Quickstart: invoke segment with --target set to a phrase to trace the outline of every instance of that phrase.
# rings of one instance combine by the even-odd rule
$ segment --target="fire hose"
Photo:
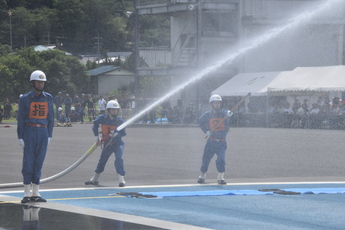
[[[50,182],[65,175],[73,170],[83,162],[86,158],[92,154],[99,145],[97,144],[99,143],[94,143],[86,152],[81,158],[69,167],[61,172],[47,178],[41,179],[40,182],[41,184]],[[0,189],[3,188],[21,187],[25,185],[21,182],[15,182],[17,183],[12,183],[0,184]],[[100,143],[102,143],[108,139],[111,138],[111,135],[109,134],[100,139]]]
[[[230,112],[232,112],[233,113],[245,100],[247,98],[251,96],[251,95],[250,91],[246,96],[241,99],[233,108],[231,108]],[[224,116],[210,131],[210,133],[213,133],[225,120],[226,118],[227,120],[228,116]],[[210,136],[205,136],[205,140],[206,139]]]

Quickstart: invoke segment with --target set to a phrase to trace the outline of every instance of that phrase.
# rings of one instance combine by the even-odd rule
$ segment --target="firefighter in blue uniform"
[[[100,145],[98,133],[99,127],[101,127],[102,136],[106,139],[103,144],[103,147],[99,161],[93,177],[88,181],[84,183],[87,185],[99,185],[99,178],[100,174],[104,171],[105,166],[110,156],[115,152],[115,160],[114,164],[119,180],[119,187],[125,187],[125,182],[124,178],[125,174],[123,157],[124,147],[124,143],[122,137],[126,135],[125,128],[118,131],[117,129],[120,125],[124,123],[124,119],[118,116],[119,111],[120,107],[118,102],[115,100],[110,100],[106,106],[107,113],[101,114],[94,120],[92,130],[95,137],[95,141]],[[110,137],[107,139],[105,138]]]
[[[222,108],[222,100],[221,96],[217,95],[211,95],[209,102],[211,106],[211,111],[206,111],[199,119],[199,125],[202,130],[206,135],[208,139],[205,146],[203,155],[202,160],[202,164],[200,169],[201,173],[197,182],[201,184],[205,183],[206,173],[208,169],[210,162],[214,155],[217,155],[216,163],[216,167],[218,172],[218,176],[217,180],[218,184],[223,185],[227,185],[224,179],[225,165],[225,154],[227,147],[226,136],[228,132],[229,128],[229,119],[233,114],[232,112]],[[222,122],[221,120],[226,116],[228,117]],[[213,130],[215,126],[217,126],[215,130]]]
[[[57,110],[61,107],[62,108],[63,103],[64,99],[61,92],[58,92],[58,95],[53,98],[53,101],[55,105],[56,113],[56,118],[60,117],[59,116],[59,110]]]
[[[46,200],[41,197],[39,193],[39,187],[42,167],[46,154],[47,148],[52,137],[54,121],[53,98],[51,94],[43,91],[46,80],[46,74],[39,70],[35,70],[30,77],[30,83],[33,90],[20,97],[18,108],[18,118],[17,133],[20,145],[23,149],[24,153],[23,158],[22,171],[24,187],[24,197],[21,202],[23,203],[34,202],[46,202]]]

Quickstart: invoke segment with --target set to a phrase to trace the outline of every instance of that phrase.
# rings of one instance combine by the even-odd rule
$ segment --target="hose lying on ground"
[[[77,161],[72,165],[66,169],[59,173],[47,178],[41,179],[40,182],[41,184],[46,183],[47,183],[63,176],[70,172],[78,166],[98,147],[97,143],[94,143],[88,151]],[[23,182],[18,182],[14,183],[0,184],[0,189],[3,188],[21,187],[24,186]]]

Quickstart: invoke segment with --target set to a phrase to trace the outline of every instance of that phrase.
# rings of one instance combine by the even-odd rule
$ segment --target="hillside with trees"
[[[31,46],[41,44],[57,44],[61,45],[63,49],[73,53],[91,52],[97,50],[97,43],[100,38],[102,45],[102,49],[109,50],[122,50],[131,49],[127,45],[127,41],[131,41],[131,28],[126,27],[131,25],[130,20],[126,15],[126,11],[133,11],[133,0],[127,0],[118,1],[108,0],[54,0],[40,1],[24,0],[20,1],[6,0],[1,2],[0,31],[0,44],[8,44],[10,39],[9,35],[10,23],[12,27],[12,39],[13,49]],[[11,11],[11,16],[8,15]]]
[[[8,97],[13,101],[17,100],[19,94],[29,91],[28,80],[31,72],[36,69],[46,72],[48,78],[47,91],[54,94],[61,90],[78,93],[88,90],[89,78],[87,74],[87,67],[81,64],[76,56],[66,55],[66,52],[77,55],[90,54],[98,54],[103,55],[107,52],[116,52],[133,51],[134,16],[134,0],[128,0],[8,0],[2,0],[0,4],[0,74],[2,83],[0,89],[0,99]],[[148,17],[142,16],[139,21],[140,47],[155,46],[169,46],[170,34],[169,17]],[[39,52],[34,52],[32,47],[39,45],[50,45],[57,46],[59,50]]]

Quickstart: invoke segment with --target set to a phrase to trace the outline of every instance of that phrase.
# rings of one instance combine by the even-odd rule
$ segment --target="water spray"
[[[248,41],[242,48],[240,47],[237,52],[232,52],[232,54],[224,58],[217,63],[203,70],[194,77],[185,82],[168,93],[130,119],[125,122],[117,128],[118,131],[124,128],[133,122],[141,116],[160,104],[170,97],[191,84],[199,80],[215,70],[219,68],[225,64],[230,63],[236,58],[244,53],[256,48],[261,45],[266,43],[279,35],[284,31],[292,29],[296,27],[303,22],[311,19],[311,18],[334,5],[337,1],[338,2],[342,0],[329,0],[319,5],[312,11],[305,11],[295,17],[291,18],[286,25],[269,30],[265,33]]]
[[[174,89],[140,112],[133,117],[122,124],[117,128],[118,132],[127,126],[132,123],[141,116],[160,104],[170,97],[191,84],[199,80],[215,70],[219,68],[225,64],[230,63],[236,58],[244,53],[254,49],[263,44],[264,44],[273,39],[285,31],[290,30],[296,27],[300,24],[312,18],[316,15],[324,11],[339,2],[344,0],[328,0],[319,5],[312,11],[307,10],[303,12],[295,17],[291,18],[285,25],[269,30],[265,33],[246,42],[246,44],[242,48],[240,47],[237,51],[233,51],[232,54],[224,58],[218,62],[211,66],[206,68],[199,73],[194,77],[190,79]],[[71,166],[65,170],[53,176],[41,180],[41,183],[46,183],[56,179],[63,176],[71,171],[83,162],[98,146],[96,142],[80,159]],[[8,184],[0,184],[0,188],[20,187],[23,186],[23,183],[12,183]]]

